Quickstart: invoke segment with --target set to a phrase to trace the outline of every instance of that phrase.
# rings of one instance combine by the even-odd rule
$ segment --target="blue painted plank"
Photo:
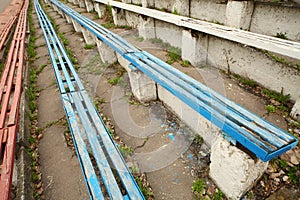
[[[84,107],[83,103],[80,97],[80,92],[74,92],[69,95],[73,97],[75,109],[78,111],[78,115],[81,121],[76,123],[80,123],[83,127],[85,131],[94,156],[104,184],[105,184],[107,192],[111,199],[113,199],[118,200],[123,198],[123,196],[119,188],[112,171],[110,167],[109,163],[96,136],[96,133],[93,127],[97,128],[88,120],[90,119],[87,114]],[[97,116],[90,116],[93,117],[99,117]],[[84,103],[87,104],[86,100]]]
[[[148,57],[159,65],[163,67],[170,72],[179,77],[196,88],[215,100],[220,102],[225,105],[229,108],[236,112],[241,116],[246,119],[250,121],[256,121],[254,122],[261,126],[259,127],[264,127],[269,130],[280,138],[287,141],[294,141],[295,139],[294,137],[277,127],[272,124],[271,124],[262,118],[256,115],[244,108],[239,105],[216,92],[199,82],[193,79],[180,71],[165,63],[159,59],[148,53],[144,51],[143,50],[143,54]]]
[[[262,141],[255,137],[249,134],[246,130],[242,129],[234,123],[224,117],[218,113],[214,113],[212,114],[211,110],[207,110],[202,102],[198,99],[186,91],[181,89],[180,87],[175,84],[170,82],[167,78],[159,75],[156,71],[152,69],[144,63],[137,59],[133,57],[129,57],[129,55],[126,55],[127,59],[131,61],[135,66],[143,66],[139,68],[142,71],[155,81],[161,85],[170,92],[176,96],[206,118],[206,119],[211,120],[214,116],[214,123],[220,128],[224,130],[226,123],[230,128],[227,132],[228,134],[239,133],[244,135],[245,139],[248,138],[246,142],[253,142],[265,151],[271,152],[275,149],[267,145]],[[240,142],[242,140],[236,139]]]
[[[184,80],[180,79],[180,77],[173,74],[169,71],[152,61],[148,59],[140,53],[136,53],[137,57],[141,58],[148,66],[155,70],[159,74],[156,76],[161,76],[168,77],[169,82],[171,82],[177,85],[182,89],[189,92],[192,95],[199,99],[203,104],[202,106],[210,110],[211,113],[215,113],[217,112],[221,114],[226,118],[240,125],[242,130],[243,127],[257,134],[266,141],[275,146],[280,147],[286,145],[287,143],[265,129],[263,129],[248,121],[236,113],[232,111],[227,109],[225,104],[221,104],[217,101],[213,101],[213,99],[203,94],[199,89],[195,88],[190,84],[185,82]]]
[[[182,100],[205,117],[210,120],[218,126],[236,139],[242,144],[258,155],[262,159],[266,159],[268,154],[272,153],[272,157],[275,153],[279,153],[283,149],[292,148],[298,141],[292,136],[235,103],[226,98],[200,83],[146,52],[142,52],[131,45],[125,40],[100,26],[91,20],[78,14],[63,4],[54,0],[50,0],[54,3],[75,20],[124,57],[131,62],[142,71],[147,74],[147,69],[149,76],[158,82],[169,91],[178,96]],[[172,80],[172,78],[177,81],[171,82],[162,82],[160,78],[154,77],[158,75],[165,76]],[[186,97],[186,94],[182,94],[178,89],[190,91],[189,98]],[[179,87],[174,90],[174,88],[168,88],[173,84]],[[149,66],[157,72],[163,72],[156,74],[153,71],[149,70]],[[249,131],[247,131],[240,127],[245,127]],[[226,122],[225,125],[221,123],[224,122],[224,117]],[[148,66],[144,64],[148,62]],[[191,100],[192,97],[196,99]],[[143,60],[142,63],[139,59]],[[257,142],[254,144],[250,143]]]
[[[80,161],[80,165],[84,175],[90,195],[95,197],[100,200],[104,199],[101,190],[96,174],[94,170],[85,145],[80,135],[80,131],[76,121],[73,109],[70,105],[70,101],[67,95],[62,94],[61,99],[64,106],[64,110],[65,110],[74,142],[74,145],[76,149],[76,152]],[[41,16],[43,12],[38,3],[37,0],[35,0],[34,4],[43,32],[48,48],[50,56],[53,55],[53,49],[49,46],[51,45],[49,41],[47,36],[45,27],[46,27],[45,23],[47,22],[47,18]],[[56,78],[58,84],[61,84],[61,78],[58,72]],[[54,62],[53,65],[57,68],[56,62]],[[53,58],[52,61],[56,61]],[[64,92],[63,90],[60,92]]]
[[[63,93],[65,93],[65,90],[64,85],[62,81],[62,79],[58,70],[58,67],[56,62],[52,62],[52,65],[54,69],[56,75],[57,74],[59,75],[56,78],[58,84],[59,90]],[[41,12],[39,6],[40,5],[35,5],[38,16],[39,22],[40,20],[40,25],[43,31],[43,34],[45,38],[48,38],[48,36],[46,32],[45,27],[47,27],[46,23],[45,21],[41,19],[40,12]],[[47,48],[51,59],[51,61],[55,61],[55,57],[53,52],[52,49],[50,41],[48,39],[44,40],[46,41]]]
[[[90,116],[97,129],[98,135],[101,139],[108,154],[111,159],[112,163],[118,174],[127,192],[127,195],[133,200],[143,200],[145,199],[136,182],[134,178],[127,167],[125,162],[123,158],[120,154],[117,147],[115,145],[108,133],[100,118],[98,113],[89,98],[85,90],[81,94],[84,101],[85,102]]]
[[[56,55],[57,56],[55,60],[58,58],[59,60],[60,65],[63,71],[63,74],[67,81],[70,91],[74,91],[75,90],[73,86],[69,75],[64,64],[64,61],[62,60],[61,51],[60,51],[58,46],[56,45],[61,43],[54,31],[54,30],[50,22],[45,14],[46,13],[40,12],[41,15],[40,16],[47,24],[46,29],[48,33],[48,39],[49,37],[52,42],[52,45],[55,51]]]
[[[120,54],[123,55],[124,53],[133,52],[137,49],[131,45],[129,46],[127,42],[122,42],[117,38],[121,38],[115,34],[114,34],[91,20],[81,15],[74,11],[71,12],[69,7],[60,4],[56,1],[51,1],[55,4],[60,8],[68,15],[75,20],[85,28],[91,32],[95,35],[102,41],[112,48]]]
[[[95,199],[105,199],[101,191],[101,187],[98,180],[94,169],[86,146],[82,137],[81,131],[78,125],[80,123],[78,123],[76,118],[75,113],[71,104],[71,100],[69,98],[67,94],[62,94],[61,98],[65,112],[66,113],[68,122],[73,139],[74,145],[75,148],[80,162],[83,173],[86,178],[86,182],[90,191],[91,196]]]

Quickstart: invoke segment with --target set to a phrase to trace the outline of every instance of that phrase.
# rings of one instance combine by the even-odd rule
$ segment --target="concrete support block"
[[[181,49],[182,45],[182,31],[183,29],[175,25],[157,20],[155,20],[155,23],[156,37],[163,40],[165,42],[169,43],[170,45]]]
[[[131,0],[131,3],[137,5],[141,5],[142,4],[142,0]]]
[[[208,64],[208,54],[207,50],[208,46],[208,35],[203,33],[195,32],[191,30],[183,30],[182,33],[182,60],[186,60],[190,61],[191,64],[195,66],[204,66]]]
[[[142,1],[142,6],[145,7],[150,8],[148,7],[153,8],[155,5],[155,0],[142,0],[141,3]]]
[[[90,31],[83,27],[81,27],[81,29],[84,39],[86,43],[86,44],[90,45],[94,45],[95,43],[95,41],[93,35]]]
[[[65,13],[65,18],[68,23],[72,23],[72,18],[70,17],[66,14]]]
[[[125,11],[126,23],[127,21],[128,26],[130,26],[134,28],[137,28],[139,24],[140,20],[139,14],[138,14],[131,12]]]
[[[81,26],[78,22],[73,19],[71,19],[74,29],[76,32],[81,32],[82,30]]]
[[[77,0],[78,2],[79,7],[81,8],[85,8],[85,0]]]
[[[142,72],[140,70],[136,69],[134,70],[129,67],[130,63],[129,61],[128,61],[120,55],[118,53],[117,58],[118,56],[118,61],[120,65],[124,67],[128,73],[129,78],[132,92],[137,99],[141,102],[147,102],[155,100],[157,100],[156,83],[150,78]]]
[[[113,49],[100,40],[98,39],[96,39],[96,42],[99,54],[101,59],[103,63],[112,64],[116,62],[118,60],[115,52]]]
[[[54,4],[52,4],[52,7],[55,12],[59,11],[58,10],[57,6]]]
[[[65,17],[64,11],[63,13],[62,10],[58,9],[58,12],[64,19]]]
[[[300,122],[300,94],[298,98],[296,101],[296,102],[293,107],[290,115],[296,120]]]
[[[156,38],[155,27],[154,19],[149,17],[144,16],[140,16],[139,21],[140,21],[138,27],[137,27],[139,35],[139,36],[145,38],[143,39],[147,39]]]
[[[228,1],[226,11],[226,25],[236,28],[245,30],[249,30],[250,26],[251,19],[254,8],[254,1]]]
[[[184,16],[189,16],[189,0],[175,0],[175,2],[172,7],[171,11],[174,13]]]
[[[94,10],[94,6],[92,1],[90,0],[84,0],[85,2],[85,4],[87,12],[92,12]]]
[[[104,4],[102,4],[95,2],[94,7],[95,11],[98,13],[99,18],[102,18],[103,17],[105,13],[106,7]]]
[[[112,8],[112,12],[114,24],[117,26],[128,26],[127,20],[126,19],[125,10],[118,8]]]
[[[196,133],[200,135],[204,140],[206,144],[210,147],[213,144],[216,139],[217,135],[219,134],[220,130],[208,120],[206,119],[201,115],[186,104],[183,102],[160,85],[157,85],[157,89],[158,97],[162,102],[175,112],[178,117]]]
[[[210,176],[229,199],[240,199],[256,182],[263,174],[267,168],[269,162],[265,162],[265,163],[258,159],[251,158],[248,154],[233,146],[226,140],[222,137],[218,136],[214,144],[212,145],[211,152]]]

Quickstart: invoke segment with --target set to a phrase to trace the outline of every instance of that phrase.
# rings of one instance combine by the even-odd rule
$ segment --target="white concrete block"
[[[92,1],[90,0],[84,0],[85,2],[85,4],[87,12],[90,12],[94,10],[94,6]]]
[[[182,35],[182,60],[188,60],[194,66],[203,66],[207,65],[208,51],[207,53],[208,43],[208,35],[201,33],[197,32],[193,32],[190,30],[183,30]]]
[[[138,30],[139,36],[145,38],[143,39],[147,39],[156,38],[155,29],[154,19],[149,17],[141,16],[140,15],[139,21],[140,21],[137,28]]]
[[[81,27],[81,29],[84,39],[86,43],[86,44],[90,45],[94,45],[95,43],[94,36],[90,31],[83,27]]]
[[[77,32],[81,32],[82,30],[81,25],[76,21],[72,18],[71,20],[75,31]]]
[[[116,62],[117,61],[117,57],[115,51],[110,47],[100,40],[98,39],[96,39],[96,42],[99,54],[101,59],[103,63],[112,64]]]
[[[58,9],[56,5],[54,4],[52,4],[52,6],[54,10],[54,11],[58,12]]]
[[[226,11],[226,22],[225,24],[231,27],[240,29],[247,30],[250,28],[250,24],[253,11],[254,7],[254,1],[228,1]]]
[[[210,36],[209,41],[208,55],[217,68],[235,73],[247,78],[254,80],[259,83],[264,87],[275,91],[280,93],[282,91],[284,95],[290,94],[292,100],[296,101],[300,93],[300,77],[300,72],[295,68],[288,67],[287,65],[277,62],[269,56],[268,56],[262,51],[233,42],[226,40],[221,39],[216,37]]]
[[[212,145],[211,152],[210,176],[229,199],[240,199],[255,183],[263,174],[267,168],[269,162],[265,162],[265,163],[258,159],[251,158],[248,154],[233,146],[221,136],[218,136],[214,144]]]
[[[157,38],[161,39],[165,42],[169,43],[170,45],[175,47],[180,48],[182,47],[182,28],[178,27],[178,26],[161,21],[157,20],[155,20],[156,36]]]
[[[131,0],[131,3],[137,5],[138,5],[142,4],[142,0]]]
[[[220,3],[220,1],[218,0],[208,0],[210,1],[204,0],[191,0],[190,15],[190,17],[199,19],[207,21],[214,22],[225,23],[226,15],[226,3]]]
[[[161,86],[157,84],[158,96],[159,99],[166,105],[175,112],[178,117],[185,123],[196,133],[200,135],[204,140],[207,145],[210,146],[213,144],[216,139],[216,138],[220,131],[221,130],[214,125],[210,122],[210,121],[206,119],[201,115],[186,104],[180,100],[168,91]]]
[[[85,8],[85,0],[78,0],[78,4],[80,8]]]
[[[64,13],[61,9],[58,9],[58,13],[64,18],[65,18]]]
[[[125,10],[118,8],[112,8],[112,12],[114,24],[118,26],[124,26],[122,25],[128,26],[127,20],[126,19]]]
[[[287,38],[300,42],[300,9],[293,8],[280,5],[270,5],[255,3],[255,6],[252,18],[250,30],[252,32],[259,33],[267,35],[274,36],[278,33],[286,33]]]
[[[174,3],[174,0],[163,1],[161,0],[155,0],[154,4],[156,9],[162,9],[166,10],[171,11],[173,3]]]
[[[72,23],[72,21],[71,17],[69,17],[66,13],[65,15],[66,20],[68,23]]]
[[[143,7],[145,7],[149,8],[150,6],[150,8],[154,7],[155,3],[155,0],[142,0],[142,2],[141,2]]]
[[[300,94],[298,98],[296,101],[296,102],[293,107],[290,115],[296,120],[300,121]]]
[[[139,24],[140,20],[139,14],[133,13],[134,12],[125,11],[125,15],[126,21],[129,27],[130,26],[134,28],[137,28]]]
[[[176,13],[183,16],[189,16],[189,0],[176,0],[174,4],[172,6],[171,11],[174,13]]]
[[[102,18],[103,17],[105,13],[106,7],[104,4],[102,4],[95,2],[95,5],[94,3],[95,10],[98,14],[99,18]]]
[[[135,97],[141,102],[147,102],[152,101],[157,99],[156,84],[152,79],[139,70],[132,70],[129,66],[130,62],[125,59],[121,55],[117,54],[119,64],[124,67],[128,73],[129,78],[132,92]]]

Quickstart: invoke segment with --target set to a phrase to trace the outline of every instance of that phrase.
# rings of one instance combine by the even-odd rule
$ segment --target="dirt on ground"
[[[194,134],[169,110],[160,102],[141,103],[136,100],[131,92],[128,75],[124,69],[118,64],[109,65],[102,63],[96,47],[88,48],[85,44],[81,33],[76,33],[71,25],[50,7],[44,4],[44,8],[48,15],[53,18],[59,32],[69,41],[67,47],[71,49],[79,67],[78,73],[102,117],[111,131],[116,142],[120,144],[125,144],[131,150],[124,155],[128,165],[136,176],[143,174],[142,178],[148,188],[147,199],[196,199],[201,197],[192,191],[193,182],[201,178],[205,180],[205,188],[202,195],[208,199],[226,199],[208,177],[209,149],[201,140],[195,140]],[[40,197],[44,199],[89,199],[78,161],[68,132],[63,109],[61,103],[52,68],[37,17],[33,14],[36,31],[36,43],[38,55],[32,66],[37,69],[41,66],[45,65],[38,77],[36,85],[40,91],[38,99],[38,122],[37,127],[43,130],[38,146],[39,158],[42,184]],[[278,104],[265,95],[258,85],[250,88],[238,79],[209,67],[185,66],[179,60],[173,62],[173,66],[221,93],[230,99],[285,130],[292,129],[293,133],[299,134],[299,129],[289,124],[292,120],[284,116],[282,111],[269,112],[265,109],[268,104]],[[284,158],[288,164],[281,174],[272,179],[270,175],[281,172],[277,168],[266,173],[263,178],[247,195],[246,199],[265,199],[280,188],[278,195],[294,190],[295,184],[290,180],[282,177],[288,176],[290,164],[297,168],[295,173],[300,171],[299,165],[291,162],[291,155]],[[166,61],[170,60],[166,48],[161,42],[140,39],[135,30],[112,27],[112,31],[117,33],[133,44]],[[86,13],[85,9],[68,4],[67,5],[100,24],[106,24],[104,20],[95,18],[95,13]],[[142,157],[147,154],[154,157],[156,162],[143,161]],[[183,133],[188,138],[186,143],[178,143],[180,139],[179,133]],[[180,144],[184,144],[184,148],[179,150],[174,148]],[[299,195],[299,189],[295,188],[295,198]],[[276,184],[276,189],[266,187]],[[272,166],[280,165],[277,160]],[[279,199],[275,196],[269,199]],[[144,162],[137,163],[139,159]]]

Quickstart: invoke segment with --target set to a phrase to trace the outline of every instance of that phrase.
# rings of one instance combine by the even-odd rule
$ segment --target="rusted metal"
[[[16,2],[15,6],[23,5],[21,12],[16,11],[19,15],[18,20],[14,34],[5,63],[5,67],[1,77],[0,88],[0,103],[1,107],[0,116],[0,192],[0,200],[6,200],[10,199],[14,161],[14,155],[16,143],[16,137],[18,128],[19,110],[22,89],[23,67],[24,60],[25,40],[27,24],[27,20],[28,0],[24,0],[24,4],[19,1],[13,1]],[[14,8],[19,10],[19,7]]]
[[[13,0],[8,6],[1,14],[0,12],[0,51],[2,50],[6,43],[9,35],[14,24],[15,24],[16,20],[19,15],[21,10],[24,3],[24,1],[22,0]]]

